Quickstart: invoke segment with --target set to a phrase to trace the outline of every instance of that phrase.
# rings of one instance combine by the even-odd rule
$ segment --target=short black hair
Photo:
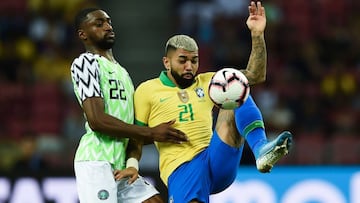
[[[88,14],[94,11],[101,10],[102,10],[102,9],[94,7],[90,8],[86,8],[79,11],[75,17],[74,26],[75,27],[75,31],[79,30],[81,25],[86,19],[87,18],[87,14]]]

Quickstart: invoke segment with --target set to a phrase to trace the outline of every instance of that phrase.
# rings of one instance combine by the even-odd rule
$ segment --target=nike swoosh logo
[[[109,74],[111,74],[115,73],[115,71],[109,71]]]
[[[160,102],[163,102],[169,99],[170,98],[172,97],[167,97],[165,98],[160,98]]]

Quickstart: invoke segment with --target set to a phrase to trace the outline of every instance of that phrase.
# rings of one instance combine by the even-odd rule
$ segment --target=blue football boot
[[[288,153],[292,145],[292,135],[289,131],[284,131],[275,139],[265,144],[259,149],[258,153],[258,157],[256,160],[256,164],[257,168],[260,172],[265,173],[270,172],[275,163]]]

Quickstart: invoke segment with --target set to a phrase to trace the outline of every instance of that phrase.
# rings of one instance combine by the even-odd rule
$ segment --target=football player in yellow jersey
[[[136,122],[141,125],[154,126],[172,119],[176,120],[173,127],[185,133],[190,141],[179,144],[154,142],[160,154],[160,175],[163,181],[168,186],[169,197],[168,201],[174,203],[201,202],[208,203],[210,194],[221,192],[227,188],[235,179],[245,140],[247,141],[255,156],[258,170],[262,172],[269,172],[273,165],[288,152],[292,139],[292,135],[286,131],[281,134],[273,141],[268,141],[266,137],[262,115],[251,96],[247,100],[242,106],[234,110],[220,110],[214,132],[212,128],[212,110],[214,106],[208,95],[208,88],[213,72],[197,74],[199,65],[198,46],[194,39],[185,35],[175,35],[169,39],[166,45],[163,61],[166,71],[162,71],[159,77],[146,81],[139,85],[134,94],[135,116]],[[246,23],[251,32],[252,42],[252,49],[247,67],[243,72],[247,77],[251,85],[264,82],[266,73],[266,49],[264,37],[264,32],[266,25],[265,9],[260,2],[251,2],[249,8],[249,17]]]

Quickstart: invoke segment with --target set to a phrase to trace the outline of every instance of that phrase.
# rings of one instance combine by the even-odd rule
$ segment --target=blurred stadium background
[[[72,60],[84,50],[76,37],[72,24],[75,13],[82,7],[97,6],[103,8],[110,14],[117,37],[114,54],[119,62],[128,70],[134,81],[135,86],[144,80],[156,76],[163,67],[161,61],[165,42],[171,35],[180,33],[189,34],[200,43],[200,71],[215,71],[223,65],[245,68],[251,48],[249,32],[245,23],[248,14],[247,7],[249,2],[240,0],[165,0],[149,1],[49,0],[1,0],[0,5],[0,178],[0,202],[10,202],[13,185],[22,177],[32,177],[41,182],[46,177],[73,177],[73,157],[76,146],[84,130],[82,114],[73,94],[69,70]],[[266,83],[255,86],[250,90],[263,113],[267,131],[271,137],[286,129],[292,131],[295,137],[295,147],[289,156],[280,162],[280,166],[322,166],[348,166],[360,168],[360,95],[359,91],[360,73],[360,2],[355,0],[316,0],[312,1],[296,0],[287,1],[275,0],[266,0],[262,2],[266,8],[268,21],[265,35],[268,53],[268,67]],[[158,178],[157,153],[152,146],[146,146],[141,163],[143,173],[154,180],[165,191]],[[241,164],[250,167],[254,165],[254,159],[246,147]],[[31,202],[57,202],[45,199]],[[4,189],[5,185],[10,185],[8,191]],[[10,184],[2,184],[3,179]]]

